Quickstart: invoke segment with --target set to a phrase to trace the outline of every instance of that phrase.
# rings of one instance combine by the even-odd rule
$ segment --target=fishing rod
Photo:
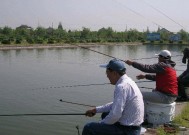
[[[41,113],[43,114],[1,114],[0,117],[5,117],[18,116],[51,116],[64,115],[85,115],[85,113],[55,113],[49,114],[51,113],[47,114],[49,113],[45,114]]]
[[[78,132],[78,135],[80,135],[79,126],[78,124],[76,127],[76,128]]]
[[[84,106],[91,107],[96,107],[93,105],[84,104],[80,103],[72,102],[60,99],[58,100],[61,102],[72,104]],[[138,87],[141,88],[149,89],[153,89],[155,88],[143,87]]]
[[[176,69],[176,71],[186,71],[184,70],[180,70]]]
[[[90,105],[78,103],[67,101],[60,99],[59,101],[61,102],[73,104],[85,106],[90,107],[96,107],[94,105]]]
[[[95,52],[99,54],[101,54],[105,56],[113,58],[118,59],[121,61],[125,62],[127,60],[125,60],[118,58],[115,57],[101,52],[88,48],[90,47],[86,47],[79,45],[75,44],[71,44],[81,48],[89,50]],[[134,59],[130,59],[133,60],[139,60],[146,59],[159,58],[157,56],[155,57],[146,58]],[[175,56],[171,56],[171,57],[184,56],[182,55],[176,55]]]
[[[92,86],[97,85],[95,86],[100,85],[108,85],[111,83],[100,83],[98,84],[85,84],[73,85],[59,86],[55,87],[51,86],[47,88],[43,88],[31,89],[34,90],[41,90],[50,89],[54,88],[54,89],[58,88],[58,89],[62,88],[73,87],[81,87]],[[155,82],[153,81],[137,81],[139,82],[134,82],[137,83],[150,82]]]
[[[155,88],[143,87],[138,87],[141,88],[149,89],[153,89]]]
[[[147,59],[158,58],[157,56],[153,56],[155,57],[146,58],[134,59],[130,59],[133,60],[138,60]],[[182,55],[172,55],[174,56],[170,56],[173,57],[184,56]]]
[[[134,83],[138,83],[149,82],[156,82],[154,81],[138,81]]]
[[[121,60],[121,61],[125,62],[126,61],[115,57],[101,52],[91,49],[87,47],[82,46],[74,44],[71,44],[77,46],[81,48],[89,50],[103,55],[109,57]]]
[[[53,87],[53,86],[46,88],[37,88],[40,89],[46,89],[59,88],[73,87],[80,87],[91,86],[98,85],[102,85],[111,84],[109,83],[102,83],[100,84],[85,84],[73,85],[69,85],[57,87]],[[36,89],[31,89],[34,90],[38,90]]]

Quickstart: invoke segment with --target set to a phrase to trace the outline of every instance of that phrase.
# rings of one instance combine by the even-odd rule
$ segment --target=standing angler
[[[186,92],[185,93],[186,87],[189,87],[189,48],[185,48],[183,52],[183,54],[182,63],[186,64],[187,62],[187,68],[178,78],[178,88],[179,88],[177,101],[187,101],[188,99]]]
[[[126,74],[126,69],[123,62],[119,60],[115,59],[113,59],[107,64],[101,66],[106,68],[106,73],[107,77],[112,85],[115,85],[114,93],[113,102],[111,102],[101,106],[98,106],[90,110],[86,111],[86,116],[92,117],[93,116],[97,113],[103,113],[102,118],[102,120],[98,122],[92,122],[85,125],[83,130],[82,135],[140,135],[141,125],[143,121],[144,113],[144,107],[143,98],[141,93],[138,87],[134,81],[129,77]]]

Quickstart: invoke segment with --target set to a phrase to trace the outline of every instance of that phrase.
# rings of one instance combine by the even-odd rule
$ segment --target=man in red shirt
[[[176,99],[178,95],[178,88],[176,71],[173,67],[177,64],[171,60],[171,53],[167,50],[163,50],[158,54],[157,55],[159,56],[158,61],[158,63],[151,65],[146,65],[129,60],[126,60],[125,63],[134,67],[144,72],[149,73],[156,73],[154,74],[145,74],[147,75],[142,74],[138,75],[137,78],[138,79],[146,79],[156,81],[156,88],[151,92],[142,92],[144,101],[148,101],[158,103],[170,104],[174,102]]]

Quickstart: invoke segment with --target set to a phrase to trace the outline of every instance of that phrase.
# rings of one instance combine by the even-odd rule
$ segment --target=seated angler
[[[86,111],[86,116],[92,117],[93,116],[97,113],[104,113],[108,114],[104,116],[102,120],[98,122],[92,122],[85,125],[83,130],[82,135],[140,135],[141,125],[143,121],[144,113],[144,107],[143,98],[141,93],[138,87],[134,81],[129,77],[126,74],[126,69],[123,62],[119,60],[115,59],[113,59],[107,64],[102,66],[106,68],[106,73],[107,77],[112,85],[115,85],[114,93],[113,102],[111,102],[101,106],[98,106],[90,110]]]

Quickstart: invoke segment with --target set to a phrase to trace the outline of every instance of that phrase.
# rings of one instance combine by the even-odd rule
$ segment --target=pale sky
[[[36,28],[37,26],[41,26],[46,28],[50,27],[57,28],[60,21],[64,29],[69,30],[82,30],[83,27],[88,28],[91,30],[98,30],[101,28],[113,27],[112,28],[117,31],[123,31],[127,29],[136,29],[140,31],[146,30],[148,26],[150,31],[157,30],[158,25],[169,30],[173,32],[177,32],[182,29],[189,32],[189,0],[0,0],[0,27],[8,26],[12,28],[15,28],[23,24]]]

